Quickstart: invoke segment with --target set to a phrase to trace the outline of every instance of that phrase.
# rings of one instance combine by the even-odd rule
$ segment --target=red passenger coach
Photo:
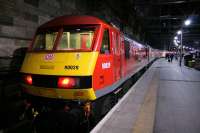
[[[104,115],[112,107],[114,102],[119,98],[119,94],[121,95],[127,87],[127,82],[139,69],[144,67],[156,57],[154,50],[151,48],[147,48],[143,45],[132,39],[127,37],[116,28],[95,17],[89,16],[63,16],[54,19],[42,25],[38,28],[34,38],[24,60],[21,70],[23,80],[22,85],[27,101],[31,103],[30,108],[34,109],[34,114],[43,114],[47,112],[55,112],[60,113],[60,109],[67,114],[71,114],[84,112],[84,118],[76,122],[80,124],[85,120],[85,117],[93,117],[97,118]],[[54,107],[59,105],[59,109]]]

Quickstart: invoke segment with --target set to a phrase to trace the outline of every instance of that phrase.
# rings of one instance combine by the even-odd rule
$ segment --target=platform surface
[[[156,63],[158,67],[160,75],[159,78],[159,85],[157,101],[156,114],[154,128],[154,133],[199,133],[200,131],[200,120],[199,116],[200,112],[200,71],[199,71],[185,67],[184,66],[180,67],[177,62],[169,63],[162,60],[161,62],[161,60]]]
[[[168,62],[164,59],[159,59],[153,64],[128,92],[110,112],[100,122],[90,133],[200,133],[200,121],[199,117],[200,111],[200,71],[182,66],[181,68],[176,60],[171,63]]]

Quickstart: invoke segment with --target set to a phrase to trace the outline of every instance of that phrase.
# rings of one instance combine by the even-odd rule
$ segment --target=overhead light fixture
[[[177,40],[179,38],[176,36],[175,35],[174,40]]]
[[[185,26],[187,26],[191,24],[191,20],[189,19],[188,19],[184,22]]]
[[[178,34],[182,34],[182,31],[180,30],[176,33]]]

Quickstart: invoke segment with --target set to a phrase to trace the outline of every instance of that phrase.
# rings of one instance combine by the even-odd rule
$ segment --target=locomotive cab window
[[[56,39],[57,37],[58,32],[54,31],[47,31],[45,32],[39,32],[37,33],[33,44],[33,48],[32,49],[37,51],[38,50],[52,50]]]
[[[65,28],[62,34],[60,42],[58,45],[57,50],[68,50],[85,49],[91,49],[94,33],[95,28],[71,28],[69,29]]]
[[[104,30],[102,42],[100,52],[102,54],[109,54],[110,52],[110,46],[109,33],[108,29]]]

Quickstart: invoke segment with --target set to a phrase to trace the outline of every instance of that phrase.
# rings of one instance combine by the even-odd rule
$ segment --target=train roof
[[[146,47],[142,44],[130,38],[124,34],[124,39],[130,43],[132,45],[136,46],[138,48],[142,48]]]
[[[93,16],[82,15],[78,16],[67,15],[63,16],[57,17],[45,23],[38,28],[40,29],[52,27],[66,26],[71,25],[69,26],[76,25],[101,25],[103,24],[109,26],[107,27],[111,27],[120,31],[119,29],[111,24],[111,25],[98,18]],[[124,34],[121,31],[121,34],[123,34],[125,38],[125,40],[129,41],[130,43],[135,45],[140,48],[145,47],[145,46],[140,43],[139,42],[132,39],[128,37]]]
[[[72,16],[67,15],[63,16],[57,17],[50,21],[49,21],[46,23],[40,26],[39,28],[44,28],[53,27],[60,26],[75,25],[95,25],[102,24],[109,25],[103,21],[102,20],[97,18],[98,17],[88,16]]]

